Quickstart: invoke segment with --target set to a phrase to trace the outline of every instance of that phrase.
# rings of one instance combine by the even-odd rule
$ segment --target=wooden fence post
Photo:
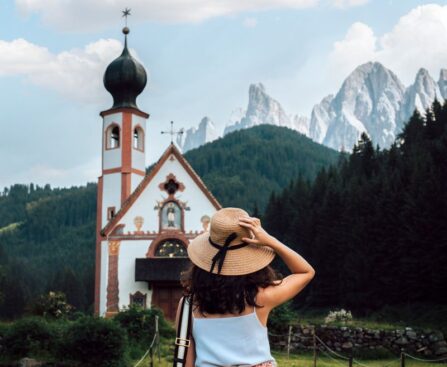
[[[349,359],[349,367],[353,367],[353,355],[352,350],[351,348]]]
[[[157,352],[159,363],[161,359],[160,352],[160,343],[159,326],[159,317],[157,314],[155,317],[155,326],[156,340]]]
[[[158,350],[158,356],[160,361],[159,341],[159,316],[155,314],[154,336],[154,338],[149,348],[149,354],[150,358],[149,362],[149,366],[152,367],[154,366],[154,347],[156,346]],[[156,345],[153,344],[156,343]]]
[[[403,348],[401,348],[400,361],[401,359],[401,367],[405,367],[405,349]]]
[[[316,338],[316,334],[315,327],[314,325],[312,329],[313,331],[313,341],[314,357],[313,366],[316,367],[317,365],[317,351]]]
[[[292,334],[292,327],[293,326],[289,325],[288,334],[287,352],[287,358],[290,359],[291,340]]]

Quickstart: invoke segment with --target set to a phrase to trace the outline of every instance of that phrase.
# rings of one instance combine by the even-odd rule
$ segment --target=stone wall
[[[434,357],[438,358],[447,357],[447,343],[442,332],[423,329],[418,330],[408,327],[403,330],[381,330],[356,327],[338,326],[319,325],[315,326],[315,334],[330,348],[344,355],[348,356],[353,349],[372,349],[384,348],[398,355],[403,347],[407,353],[423,357]],[[313,350],[313,337],[312,335],[313,325],[293,326],[291,340],[291,351],[308,350]],[[271,334],[270,339],[273,349],[285,349],[287,346],[288,335],[279,336]],[[317,346],[324,350],[321,343],[317,342]]]

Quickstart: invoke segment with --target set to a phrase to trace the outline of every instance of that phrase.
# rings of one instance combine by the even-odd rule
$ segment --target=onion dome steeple
[[[103,80],[106,90],[112,95],[114,103],[113,104],[112,109],[125,107],[138,108],[136,102],[136,98],[145,88],[147,81],[147,75],[144,68],[130,53],[127,46],[127,36],[129,32],[129,28],[125,26],[122,31],[125,36],[124,48],[121,55],[109,64],[105,72]]]

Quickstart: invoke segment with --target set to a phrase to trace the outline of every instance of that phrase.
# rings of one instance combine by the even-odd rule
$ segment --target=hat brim
[[[220,274],[223,275],[243,275],[253,273],[265,267],[271,263],[275,256],[274,250],[267,246],[261,246],[253,244],[248,244],[247,246],[233,250],[228,250],[226,254]],[[197,266],[206,271],[210,272],[212,263],[212,259],[216,254],[219,251],[209,243],[209,232],[204,232],[193,239],[189,244],[187,250],[190,260]],[[212,273],[217,274],[217,266],[215,266]]]

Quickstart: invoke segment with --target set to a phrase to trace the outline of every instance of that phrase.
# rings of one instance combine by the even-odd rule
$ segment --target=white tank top
[[[275,361],[271,354],[268,336],[268,329],[260,321],[254,308],[253,312],[245,315],[240,316],[217,318],[195,318],[193,314],[193,321],[192,334],[195,342],[196,360],[195,367],[238,366],[251,366],[269,361]]]

